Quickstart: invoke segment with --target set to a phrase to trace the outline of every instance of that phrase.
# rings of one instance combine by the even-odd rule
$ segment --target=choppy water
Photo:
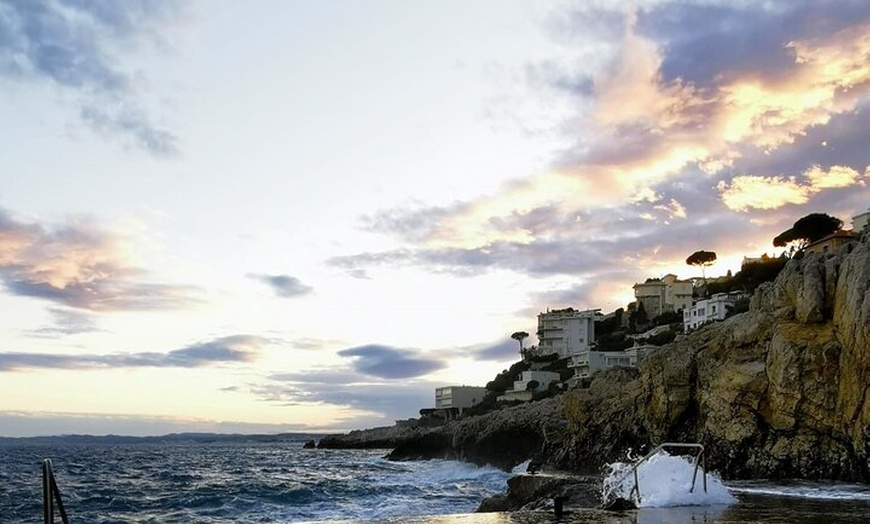
[[[97,523],[190,523],[291,522],[340,519],[368,520],[401,516],[473,512],[483,498],[503,491],[509,473],[452,461],[391,462],[382,458],[384,450],[303,450],[301,441],[277,443],[218,443],[46,446],[0,447],[0,523],[37,522],[42,515],[41,464],[44,457],[52,457],[55,476],[72,524]]]
[[[721,482],[716,476],[708,476],[708,491],[686,496],[692,465],[673,457],[657,457],[639,471],[642,496],[639,510],[616,513],[590,508],[569,508],[573,511],[557,520],[550,511],[503,514],[470,514],[485,497],[504,491],[509,473],[452,461],[389,462],[382,458],[384,451],[302,449],[302,442],[216,442],[61,445],[29,445],[0,447],[0,524],[38,522],[41,517],[41,462],[44,457],[52,457],[56,476],[72,524],[99,523],[283,523],[330,520],[428,524],[538,524],[544,522],[638,524],[693,523],[786,523],[853,524],[870,522],[870,485],[803,482]],[[602,477],[602,488],[622,489]],[[613,465],[614,476],[621,466]]]

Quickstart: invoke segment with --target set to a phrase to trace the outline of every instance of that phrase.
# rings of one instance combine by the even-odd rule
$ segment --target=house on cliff
[[[824,253],[837,250],[846,244],[853,243],[858,241],[858,235],[851,231],[838,230],[806,246],[803,250],[805,254],[816,253]]]
[[[730,292],[728,293],[718,293],[708,298],[693,301],[692,306],[683,311],[683,323],[684,331],[688,332],[697,328],[709,322],[714,322],[724,320],[729,312],[739,300],[747,296],[741,292]]]
[[[555,372],[526,370],[522,372],[519,380],[515,381],[512,388],[505,391],[504,394],[497,397],[497,401],[522,401],[524,402],[532,400],[535,393],[546,391],[549,387],[551,383],[560,381],[560,374]]]
[[[669,311],[677,311],[684,310],[691,306],[694,286],[692,280],[679,280],[675,274],[668,274],[660,279],[649,279],[642,283],[637,283],[633,286],[636,302],[642,305],[648,317],[653,318]]]
[[[852,218],[852,231],[857,234],[862,234],[867,233],[870,229],[870,210],[869,210],[861,214],[857,215]]]
[[[556,353],[560,358],[567,358],[576,353],[589,350],[595,339],[595,324],[596,314],[601,310],[593,309],[580,311],[569,307],[562,309],[549,310],[538,315],[538,322],[537,335],[539,342],[537,348],[532,352],[538,356],[545,356]]]
[[[421,414],[425,411],[429,415],[448,420],[462,415],[463,411],[480,403],[484,398],[487,392],[486,387],[464,386],[446,386],[435,389],[435,409],[429,409],[421,410]]]
[[[572,386],[576,385],[583,379],[589,378],[597,372],[617,367],[636,367],[653,351],[661,346],[646,344],[636,346],[620,351],[589,351],[573,356],[569,365],[575,372],[569,382]]]

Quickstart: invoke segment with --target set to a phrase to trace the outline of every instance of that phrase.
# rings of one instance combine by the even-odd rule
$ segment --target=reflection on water
[[[729,506],[694,506],[663,508],[644,508],[632,511],[616,512],[585,508],[575,509],[558,519],[552,512],[530,511],[510,513],[492,513],[413,517],[406,517],[375,521],[382,524],[591,524],[695,524],[699,523],[722,524],[866,524],[870,519],[870,500],[827,500],[751,495],[740,495],[737,503]],[[355,521],[342,521],[347,524]]]

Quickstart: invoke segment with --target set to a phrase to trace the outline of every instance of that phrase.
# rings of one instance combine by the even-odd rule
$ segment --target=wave
[[[692,481],[695,466],[685,457],[672,455],[662,451],[637,467],[637,475],[639,494],[631,493],[636,481],[632,472],[633,464],[617,462],[609,465],[602,487],[602,500],[608,501],[618,498],[633,500],[639,508],[657,508],[687,506],[729,505],[737,501],[717,475],[706,472],[706,491],[703,486],[705,471],[699,467],[695,484],[693,489]]]

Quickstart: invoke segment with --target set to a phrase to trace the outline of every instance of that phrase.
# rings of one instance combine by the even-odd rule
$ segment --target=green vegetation
[[[619,332],[596,336],[596,345],[595,349],[598,351],[620,351],[632,347],[634,343],[632,339],[628,338],[626,332],[621,331]]]
[[[839,230],[843,224],[842,220],[823,213],[812,213],[801,218],[794,223],[793,227],[777,235],[773,240],[774,247],[784,247],[791,245],[793,249],[802,249],[811,243]]]
[[[528,332],[523,331],[514,332],[511,336],[511,338],[518,341],[520,348],[520,353],[521,357],[525,358],[526,354],[523,343],[523,340],[529,336]]]
[[[705,272],[704,268],[713,265],[717,258],[716,252],[713,252],[700,250],[695,252],[686,259],[686,264],[694,266],[700,266],[702,270],[702,276],[706,282]]]
[[[789,259],[784,255],[774,258],[762,257],[762,261],[758,262],[752,262],[744,264],[739,272],[731,278],[715,282],[711,282],[706,285],[706,291],[709,295],[739,291],[751,293],[763,283],[774,280],[785,266]]]
[[[488,391],[487,396],[491,394],[497,396],[502,394],[513,386],[513,382],[519,378],[522,372],[530,369],[530,364],[524,361],[520,361],[513,364],[510,368],[499,373],[493,380],[487,383],[485,387]]]

